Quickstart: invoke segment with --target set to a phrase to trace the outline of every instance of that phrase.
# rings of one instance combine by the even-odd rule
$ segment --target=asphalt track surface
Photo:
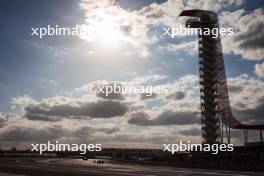
[[[195,176],[209,176],[207,175],[214,176],[263,176],[263,173],[249,172],[231,171],[209,170],[199,169],[181,168],[161,166],[148,166],[132,164],[118,164],[110,163],[98,164],[91,161],[84,161],[80,159],[51,159],[29,158],[6,158],[0,157],[0,176],[14,176],[39,175],[37,176],[48,175],[56,176],[65,175],[74,175],[103,176],[143,176],[184,176],[188,175]],[[12,174],[6,174],[8,173],[14,173]]]

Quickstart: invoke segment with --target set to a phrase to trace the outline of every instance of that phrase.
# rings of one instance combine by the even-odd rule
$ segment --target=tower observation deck
[[[227,82],[226,78],[224,61],[223,57],[221,41],[221,37],[218,31],[218,36],[212,36],[212,32],[210,35],[203,35],[203,33],[198,33],[199,62],[199,74],[200,92],[201,112],[202,120],[201,118],[202,129],[202,133],[203,143],[210,144],[219,143],[223,143],[224,139],[224,132],[225,130],[227,142],[230,143],[231,137],[230,128],[237,129],[242,129],[244,133],[245,143],[247,143],[248,134],[248,130],[260,130],[260,141],[263,142],[263,136],[262,132],[264,129],[264,125],[249,125],[243,124],[233,116],[231,109],[228,92]],[[186,21],[186,27],[191,28],[198,28],[203,31],[206,28],[208,31],[208,28],[212,31],[213,28],[219,28],[218,19],[216,13],[210,11],[198,10],[186,10],[181,13],[180,16],[187,16],[192,17]]]

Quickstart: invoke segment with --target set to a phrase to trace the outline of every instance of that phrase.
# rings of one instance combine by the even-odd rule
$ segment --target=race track
[[[15,173],[15,175],[57,175],[77,175],[100,176],[143,176],[183,176],[187,175],[196,176],[207,175],[214,176],[260,176],[264,173],[247,172],[233,171],[228,171],[210,170],[198,169],[182,168],[159,166],[147,166],[131,164],[120,164],[108,163],[100,164],[94,163],[94,160],[84,161],[80,159],[51,159],[29,158],[21,158],[11,157],[7,158],[1,157],[0,160],[0,176],[4,176],[7,173]]]

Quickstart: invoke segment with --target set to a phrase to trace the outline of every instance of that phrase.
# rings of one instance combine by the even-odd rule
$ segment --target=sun
[[[122,19],[120,16],[111,14],[112,13],[107,13],[104,11],[99,10],[89,15],[86,20],[86,24],[81,25],[81,32],[82,30],[80,37],[85,40],[90,42],[97,41],[95,42],[100,42],[101,44],[105,44],[113,46],[118,46],[121,42],[122,41],[126,40],[126,36],[124,34],[121,30],[121,26],[120,25],[122,21]]]

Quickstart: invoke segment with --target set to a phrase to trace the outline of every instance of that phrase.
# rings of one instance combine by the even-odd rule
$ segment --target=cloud
[[[169,84],[167,85],[168,89],[168,93],[165,95],[164,96],[165,100],[170,102],[174,108],[178,106],[181,107],[180,109],[193,109],[193,107],[196,107],[196,103],[199,99],[199,80],[197,75],[186,75],[173,82],[175,83]],[[174,101],[176,100],[181,100],[179,101]],[[188,107],[191,106],[191,108]]]
[[[180,91],[177,91],[173,93],[168,95],[167,98],[170,99],[176,100],[180,100],[184,98],[186,96],[184,92]]]
[[[86,119],[103,117],[108,119],[115,116],[129,117],[125,119],[124,124],[134,125],[135,129],[143,126],[154,127],[162,127],[167,128],[172,125],[182,126],[195,124],[196,125],[200,123],[200,111],[199,88],[199,83],[197,75],[186,75],[173,82],[166,85],[169,91],[166,95],[159,96],[160,99],[164,96],[161,105],[157,104],[153,107],[147,106],[148,102],[143,102],[144,107],[130,111],[129,103],[125,100],[120,101],[103,99],[103,100],[94,99],[89,97],[70,98],[62,97],[55,97],[36,102],[26,114],[27,118],[31,120],[54,121],[59,121],[65,119]],[[230,96],[232,109],[237,118],[242,121],[248,123],[258,123],[264,121],[260,118],[263,117],[263,90],[264,84],[262,80],[248,77],[248,75],[243,75],[227,79]],[[100,140],[103,136],[99,137],[99,135],[87,136],[86,135],[85,131],[89,131],[94,134],[104,131],[104,134],[112,135],[109,139],[116,139],[116,141],[110,141],[117,144],[122,147],[122,137],[126,131],[119,131],[116,129],[101,129],[96,132],[89,127],[81,130],[76,130],[75,134],[82,136],[82,139],[88,140],[88,138],[93,141]],[[175,134],[187,136],[191,138],[197,136],[198,129],[178,129]],[[147,83],[152,82],[150,78],[136,78],[142,83]],[[160,76],[156,76],[157,81],[163,80]],[[138,97],[130,97],[134,100],[138,100]],[[154,134],[148,137],[154,140]],[[145,136],[142,140],[149,138]],[[114,101],[117,105],[112,105]],[[109,110],[104,110],[106,106]],[[129,143],[129,141],[123,141],[125,143]]]
[[[242,121],[246,123],[247,124],[264,124],[263,115],[264,117],[264,111],[263,113],[264,107],[264,100],[262,103],[257,106],[253,109],[238,109],[234,108],[233,111],[237,118]]]
[[[25,117],[31,120],[54,121],[59,121],[63,118],[78,119],[101,118],[109,118],[124,115],[129,109],[127,105],[118,101],[104,100],[100,100],[92,102],[88,99],[84,98],[76,98],[56,97],[46,99],[41,102],[32,105],[25,108],[26,112]]]
[[[217,12],[224,9],[225,8],[233,6],[238,6],[242,5],[244,1],[242,0],[209,0],[205,1],[199,0],[188,0],[186,4],[186,7],[188,7],[188,9],[194,9],[209,10]]]
[[[195,41],[187,42],[183,42],[176,44],[168,44],[165,46],[161,46],[160,49],[163,53],[165,51],[170,52],[174,52],[179,50],[184,51],[188,54],[190,55],[194,55],[198,50],[198,40],[193,40]]]
[[[239,41],[240,42],[239,47],[243,48],[244,49],[256,49],[263,48],[264,46],[264,42],[262,39],[264,38],[264,34],[263,30],[264,26],[264,22],[262,23],[256,24],[252,24],[249,26],[250,30],[248,30],[242,33],[237,35],[234,39],[235,41]]]
[[[84,140],[82,139],[87,139],[96,133],[100,132],[101,133],[107,134],[111,134],[115,133],[119,131],[119,128],[113,127],[115,128],[102,128],[98,127],[98,128],[88,126],[84,126],[76,129],[66,129],[59,125],[52,125],[52,126],[44,128],[37,129],[37,128],[18,126],[13,126],[0,133],[0,140],[5,142],[9,141],[16,142],[26,142],[30,141],[39,142],[44,142],[61,139],[64,138],[69,138],[68,142],[73,138],[77,141]]]
[[[74,93],[81,94],[81,95],[86,94],[96,94],[96,96],[104,99],[115,100],[125,100],[125,95],[130,94],[134,92],[133,90],[129,91],[125,91],[126,89],[124,88],[122,89],[118,87],[124,86],[123,87],[127,86],[129,87],[144,86],[146,87],[150,85],[159,85],[159,83],[167,78],[168,77],[164,75],[154,74],[150,76],[147,76],[135,77],[130,81],[117,81],[111,80],[113,81],[107,80],[99,80],[91,82],[80,87],[74,89]],[[111,90],[112,87],[113,91],[107,94],[106,93],[106,89]],[[116,87],[116,91],[114,91],[115,86]]]
[[[58,138],[63,135],[66,135],[65,130],[60,126],[53,126],[48,128],[42,129],[29,128],[25,127],[18,126],[15,126],[11,127],[1,133],[0,134],[0,140],[3,141],[10,141],[14,142],[14,141],[18,142],[37,141],[43,141],[47,142],[49,140],[53,140]]]
[[[220,21],[222,26],[228,26],[234,28],[234,35],[232,36],[226,37],[222,40],[224,52],[227,53],[232,53],[240,55],[244,58],[250,60],[264,60],[264,41],[263,43],[264,33],[263,29],[264,25],[264,13],[263,9],[257,9],[250,13],[246,12],[243,10],[239,10],[232,12],[224,12],[220,17]]]
[[[200,136],[201,134],[201,129],[196,127],[191,127],[193,128],[178,131],[178,134],[186,136]]]
[[[9,115],[5,113],[0,112],[0,128],[1,128],[7,125]]]
[[[143,93],[141,94],[140,95],[140,100],[146,100],[153,99],[157,97],[157,94],[156,93],[152,93],[150,96],[148,93]]]
[[[251,13],[245,13],[244,10],[239,10],[231,12],[226,10],[229,8],[241,6],[244,2],[243,0],[213,0],[203,1],[199,0],[175,1],[169,0],[159,4],[155,3],[152,3],[138,10],[130,11],[124,9],[119,5],[117,1],[108,0],[99,3],[91,0],[87,0],[85,1],[81,1],[80,8],[85,11],[87,22],[84,26],[92,25],[97,23],[97,21],[93,19],[97,15],[101,20],[104,16],[111,16],[115,17],[116,24],[116,29],[122,35],[121,39],[124,45],[128,44],[130,47],[130,51],[137,54],[142,57],[146,57],[151,56],[150,47],[158,43],[161,39],[163,35],[151,31],[153,26],[158,26],[163,25],[171,27],[175,27],[182,26],[185,21],[184,18],[177,18],[181,11],[191,9],[198,9],[214,11],[220,13],[220,23],[235,28],[235,35],[226,37],[223,41],[224,49],[225,53],[232,53],[242,55],[245,59],[258,60],[263,59],[263,34],[262,30],[263,22],[263,10],[259,9],[255,10]],[[162,51],[172,52],[178,50],[186,50],[190,54],[195,53],[190,51],[194,51],[197,47],[197,41],[192,41],[190,42],[169,44],[165,46],[161,46]],[[86,41],[88,37],[81,37]],[[88,40],[93,41],[96,39]]]
[[[159,9],[155,11],[154,12],[153,7],[149,6],[148,7],[141,11],[141,13],[142,13],[146,15],[146,18],[155,19],[159,19],[163,17],[164,15],[164,11],[161,9]]]
[[[135,77],[132,81],[128,82],[108,81],[104,80],[100,80],[88,83],[83,86],[79,88],[75,88],[73,92],[70,93],[72,97],[58,96],[52,97],[38,101],[33,100],[27,96],[22,97],[14,98],[12,102],[14,105],[18,105],[24,108],[25,113],[25,117],[30,120],[36,120],[54,122],[60,121],[65,118],[72,119],[80,119],[103,118],[110,118],[120,116],[124,116],[129,110],[133,110],[133,104],[138,99],[131,97],[127,100],[126,99],[122,92],[112,92],[106,95],[106,86],[113,88],[114,84],[121,85],[128,85],[133,86],[151,84],[156,84],[162,80],[166,78],[166,76],[158,75],[151,75],[153,76],[139,77]],[[97,86],[103,87],[103,92],[99,91],[99,87]],[[140,98],[147,99],[142,94]],[[152,95],[151,98],[154,98],[155,94]]]
[[[99,132],[107,134],[112,134],[118,132],[120,129],[116,127],[110,128],[106,128],[98,127],[96,128],[88,126],[83,126],[85,127],[82,127],[78,129],[75,130],[72,134],[72,136],[77,136],[75,137],[83,136],[87,136],[88,132],[90,134],[94,133]]]
[[[115,87],[116,86],[117,86],[121,87],[122,85],[123,84],[116,82],[118,83],[114,82],[110,82],[110,83],[104,85],[100,85],[100,88],[102,88],[102,92],[97,86],[96,90],[97,88],[96,92],[96,96],[104,99],[115,100],[124,100],[125,98],[121,91],[120,92],[118,91],[114,91]],[[110,92],[109,90],[114,90]]]
[[[230,95],[231,105],[234,112],[234,113],[238,119],[244,122],[255,123],[263,122],[264,110],[263,112],[264,106],[264,82],[261,80],[253,78],[249,78],[248,75],[243,74],[237,77],[231,78],[228,79],[229,97]]]
[[[30,120],[37,120],[41,121],[54,122],[60,121],[64,118],[61,116],[50,116],[43,114],[36,114],[32,113],[30,109],[26,108],[27,113],[25,115],[26,118]]]
[[[18,98],[13,98],[10,103],[12,105],[11,108],[14,109],[19,108],[22,112],[24,109],[24,107],[31,105],[37,102],[34,101],[34,100],[27,95],[23,95],[25,96],[16,97]]]
[[[264,77],[264,62],[261,64],[256,64],[255,67],[255,73],[260,77]]]
[[[167,85],[169,92],[164,97],[162,105],[156,105],[153,109],[144,108],[139,112],[132,113],[129,118],[128,123],[140,126],[153,126],[166,125],[189,124],[194,124],[199,123],[200,109],[199,87],[198,80],[197,76],[193,75],[188,75],[176,80],[172,85]],[[258,123],[263,122],[264,96],[263,91],[264,83],[261,79],[251,78],[244,74],[237,77],[233,77],[228,79],[228,83],[229,95],[231,103],[232,109],[237,118],[242,121],[246,123]]]
[[[80,7],[85,13],[86,19],[86,23],[79,26],[89,35],[85,35],[79,36],[83,39],[89,42],[93,42],[100,38],[107,36],[110,37],[115,36],[115,42],[119,42],[126,47],[126,45],[130,47],[130,51],[136,54],[140,57],[146,57],[150,55],[149,47],[147,46],[156,42],[157,42],[157,38],[154,36],[148,36],[149,24],[146,16],[142,15],[137,11],[128,11],[124,9],[120,6],[114,1],[104,1],[99,3],[94,1],[89,0],[85,0],[80,2]],[[104,27],[108,27],[107,31]]]
[[[167,78],[167,76],[165,75],[154,74],[150,76],[146,76],[136,77],[129,83],[128,82],[125,84],[138,85],[143,85],[156,84],[163,80]]]
[[[139,112],[132,114],[130,119],[128,121],[129,124],[132,124],[140,126],[151,126],[170,125],[181,125],[194,124],[199,123],[200,120],[199,115],[197,112],[174,112],[170,110],[165,110],[167,111],[164,111],[155,118],[151,119],[149,115],[143,112]]]

